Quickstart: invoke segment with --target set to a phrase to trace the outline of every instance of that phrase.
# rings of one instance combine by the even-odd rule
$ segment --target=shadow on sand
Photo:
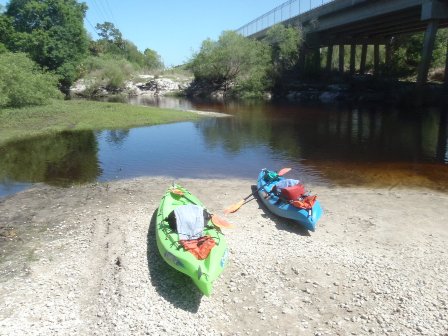
[[[264,213],[262,216],[265,218],[268,218],[275,223],[277,229],[286,231],[298,234],[302,236],[311,236],[310,232],[295,221],[290,219],[280,217],[274,214],[266,207],[258,194],[256,185],[252,185],[251,188],[255,198],[260,208],[263,209]]]
[[[188,312],[195,313],[198,311],[200,305],[202,294],[189,277],[169,266],[161,257],[157,247],[155,234],[157,209],[152,216],[147,235],[147,260],[151,283],[159,294],[166,300],[175,306]]]

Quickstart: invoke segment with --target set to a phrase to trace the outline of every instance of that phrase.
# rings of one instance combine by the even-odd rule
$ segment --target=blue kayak
[[[280,176],[279,176],[274,172],[268,171],[267,169],[263,169],[259,174],[257,182],[258,193],[262,201],[271,212],[281,217],[291,219],[297,222],[306,229],[314,232],[316,228],[316,224],[323,213],[321,206],[318,200],[315,201],[311,209],[307,209],[299,208],[293,205],[288,201],[273,191],[273,188],[281,181],[286,179]]]

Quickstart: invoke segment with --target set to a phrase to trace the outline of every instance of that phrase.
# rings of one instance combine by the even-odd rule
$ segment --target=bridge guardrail
[[[337,0],[289,0],[243,26],[236,30],[240,34],[247,37],[272,26],[314,9]]]

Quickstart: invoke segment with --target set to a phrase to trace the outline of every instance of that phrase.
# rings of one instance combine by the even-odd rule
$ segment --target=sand
[[[159,256],[154,237],[154,215],[160,198],[173,179],[165,177],[135,179],[63,188],[41,185],[0,200],[0,335],[362,335],[448,335],[448,194],[427,189],[393,188],[383,189],[309,186],[319,198],[325,212],[313,234],[302,230],[294,223],[271,215],[256,198],[235,213],[224,217],[236,226],[225,231],[230,251],[229,264],[215,284],[212,297],[203,297],[189,278],[170,268]],[[181,179],[177,181],[199,197],[211,211],[222,215],[222,209],[252,192],[254,180]]]

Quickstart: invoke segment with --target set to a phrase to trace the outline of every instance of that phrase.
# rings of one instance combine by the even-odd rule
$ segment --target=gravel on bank
[[[159,256],[154,237],[154,215],[164,190],[173,182],[170,177],[136,179],[63,188],[42,185],[0,200],[0,335],[311,335],[448,335],[448,194],[422,189],[380,189],[313,186],[325,210],[315,233],[304,232],[295,224],[272,215],[255,199],[233,214],[225,216],[236,227],[225,231],[230,251],[229,265],[215,283],[214,292],[210,298],[202,296],[189,278],[170,268]],[[255,181],[247,180],[182,179],[177,181],[201,199],[211,212],[222,214],[222,209],[249,194]]]

